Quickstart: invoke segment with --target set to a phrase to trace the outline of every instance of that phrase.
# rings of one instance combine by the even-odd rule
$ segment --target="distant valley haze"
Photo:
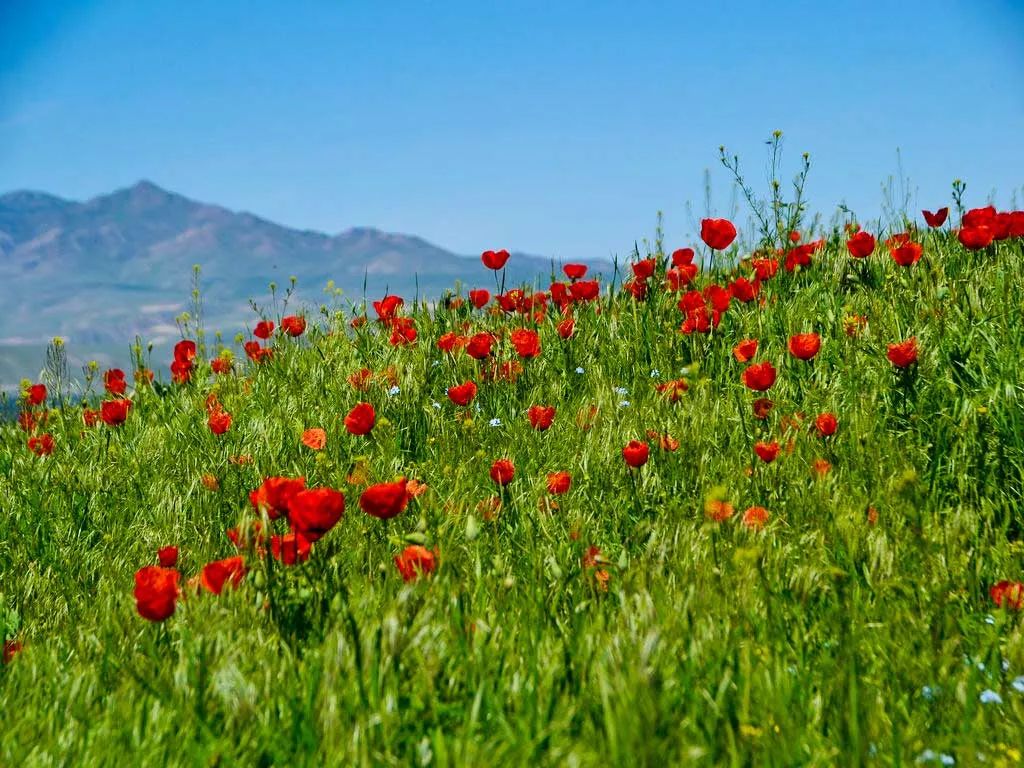
[[[145,180],[132,186],[82,202],[70,201],[44,192],[16,191],[0,196],[0,284],[4,285],[5,309],[0,315],[0,389],[11,391],[22,378],[37,378],[45,362],[45,349],[55,336],[64,338],[74,374],[90,359],[104,365],[128,365],[130,346],[136,337],[154,344],[154,362],[162,362],[180,334],[173,318],[191,307],[193,265],[199,265],[205,327],[209,333],[221,331],[226,341],[257,322],[248,301],[270,302],[269,283],[276,282],[280,296],[294,275],[298,281],[292,307],[315,310],[324,300],[324,287],[331,280],[353,304],[371,300],[390,292],[408,298],[436,298],[457,285],[494,289],[493,279],[477,257],[459,255],[412,235],[394,234],[367,227],[349,228],[334,235],[285,227],[252,214],[189,199]],[[547,288],[553,260],[516,253],[507,265],[507,287],[526,282]],[[610,269],[608,262],[591,262],[596,272]],[[485,243],[481,249],[509,246]]]

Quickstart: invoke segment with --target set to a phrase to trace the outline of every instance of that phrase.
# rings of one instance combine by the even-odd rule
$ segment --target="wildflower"
[[[177,546],[166,546],[158,549],[157,553],[159,565],[165,568],[169,568],[173,567],[177,564],[179,552]]]
[[[481,260],[486,268],[497,271],[503,268],[510,257],[509,251],[503,249],[498,251],[484,251],[481,255]]]
[[[475,359],[482,360],[490,356],[494,338],[490,333],[482,332],[472,336],[466,346],[466,353]]]
[[[834,414],[828,412],[820,414],[816,419],[815,424],[819,436],[824,437],[830,437],[836,432],[838,424],[837,420]]]
[[[55,442],[53,438],[48,432],[42,435],[30,437],[27,442],[28,449],[37,456],[47,456],[53,453],[55,446]]]
[[[547,430],[553,422],[556,412],[555,406],[548,406],[534,405],[529,408],[527,413],[530,424],[535,430],[542,431]]]
[[[562,495],[569,491],[571,484],[571,474],[565,471],[554,472],[547,475],[547,489],[550,494],[555,495]]]
[[[495,417],[489,420],[489,426],[496,428],[497,427],[501,426],[502,423],[500,418]]]
[[[1020,693],[1024,693],[1024,676],[1018,676],[1011,682],[1011,686],[1016,692]]]
[[[405,582],[410,582],[421,576],[425,576],[434,572],[436,568],[436,554],[419,545],[409,545],[394,560],[395,565]]]
[[[208,419],[208,426],[211,432],[216,435],[221,435],[227,432],[232,423],[232,418],[231,414],[218,407],[210,412]]]
[[[578,367],[575,369],[575,373],[581,375],[585,373],[585,371],[583,367]]]
[[[621,400],[618,404],[620,408],[626,408],[631,406],[631,402],[627,400]]]
[[[490,293],[485,289],[475,289],[469,291],[469,295],[470,301],[476,309],[480,309],[486,305],[490,300]]]
[[[539,335],[536,331],[525,329],[517,329],[511,333],[511,341],[519,356],[525,358],[531,358],[539,356],[541,351]]]
[[[10,664],[18,653],[22,650],[22,643],[16,639],[11,639],[4,642],[2,648],[2,653],[0,653],[0,662],[5,665]]]
[[[724,250],[733,242],[737,234],[735,226],[728,219],[720,219],[706,218],[701,221],[701,239],[711,248],[717,250]]]
[[[734,506],[727,501],[715,498],[708,498],[705,502],[704,509],[705,515],[712,521],[720,523],[730,518],[734,512]]]
[[[660,375],[660,370],[658,369],[653,369],[650,373],[650,378],[658,378]]]
[[[127,386],[123,369],[108,369],[104,374],[104,385],[105,389],[108,393],[116,396],[123,395]]]
[[[788,347],[791,354],[801,360],[807,361],[813,359],[819,352],[821,345],[821,340],[819,335],[815,333],[806,333],[804,334],[797,334],[790,337]]]
[[[826,459],[820,458],[816,458],[812,464],[812,471],[821,478],[831,470],[831,464]]]
[[[398,395],[402,391],[398,385],[392,385],[388,390],[388,395],[393,397]]]
[[[752,530],[759,530],[763,529],[768,520],[769,514],[768,510],[760,506],[752,506],[745,511],[742,520],[743,525]]]
[[[320,428],[308,428],[303,432],[302,439],[302,443],[307,447],[313,450],[320,450],[324,448],[326,444],[326,433],[324,429]]]
[[[273,321],[262,320],[257,323],[253,331],[254,336],[260,339],[267,340],[272,336],[275,326]]]
[[[647,463],[649,456],[649,447],[647,443],[635,440],[631,440],[622,450],[622,454],[623,458],[628,465],[633,468],[638,468]]]
[[[752,405],[753,412],[755,417],[761,420],[765,420],[774,406],[773,401],[767,398],[757,398]]]
[[[109,400],[102,402],[100,412],[102,421],[109,426],[119,426],[125,422],[131,406],[131,400],[125,399],[118,399],[116,400]]]
[[[905,341],[898,343],[889,344],[887,350],[887,356],[890,362],[898,368],[906,368],[917,362],[918,358],[918,351],[916,337],[911,337]]]
[[[894,261],[901,266],[910,266],[917,263],[920,259],[923,252],[923,248],[920,244],[912,242],[907,243],[891,249],[891,255]]]
[[[297,494],[305,490],[305,478],[267,477],[259,488],[250,493],[250,502],[257,511],[268,516],[272,520],[288,513],[290,504]]]
[[[311,550],[311,542],[301,533],[292,532],[282,535],[273,535],[270,540],[272,556],[286,565],[293,565],[307,560]]]
[[[927,210],[922,211],[923,216],[928,226],[932,228],[941,227],[946,220],[949,211],[948,207],[944,207],[934,212],[934,213]]]
[[[754,339],[744,339],[736,344],[733,349],[733,355],[738,362],[745,363],[752,359],[756,354],[758,347],[758,340]]]
[[[342,517],[345,507],[344,495],[335,489],[323,487],[298,491],[288,500],[287,511],[288,518],[293,530],[301,533],[312,542],[317,540],[329,531]]]
[[[620,386],[614,389],[614,393],[621,395],[627,395],[628,393],[628,389],[624,387]]]
[[[436,410],[440,410],[442,407],[441,403],[435,401],[431,403],[432,408]]]
[[[846,244],[849,253],[855,258],[861,259],[870,256],[874,250],[876,243],[874,236],[865,231],[860,231],[850,237]]]
[[[754,391],[767,391],[775,382],[777,373],[771,363],[766,361],[761,363],[752,364],[743,371],[742,380],[745,386]]]
[[[994,241],[994,233],[988,226],[980,225],[981,226],[963,227],[958,231],[957,236],[960,243],[968,250],[979,250],[989,246]]]
[[[502,458],[493,462],[490,471],[490,477],[497,485],[504,486],[510,483],[514,477],[515,469],[513,462],[508,459]]]
[[[584,277],[588,268],[586,264],[580,264],[572,263],[563,265],[563,271],[567,278],[571,280],[577,280]]]
[[[1004,580],[993,585],[990,589],[990,595],[995,604],[1001,608],[1017,610],[1024,608],[1024,583]]]
[[[217,357],[210,361],[211,370],[216,374],[220,375],[229,373],[231,370],[232,364],[231,360],[225,357]]]
[[[347,431],[351,434],[357,436],[363,436],[369,433],[374,427],[376,420],[376,413],[374,408],[371,404],[364,402],[360,402],[353,407],[344,419],[344,424]]]
[[[242,556],[238,555],[209,563],[204,566],[200,575],[200,585],[208,591],[219,596],[227,585],[237,589],[245,575],[246,570]]]
[[[472,381],[468,381],[462,384],[448,388],[447,393],[449,398],[454,404],[465,407],[474,399],[477,393],[477,385]]]
[[[281,319],[281,329],[291,337],[297,337],[302,335],[306,329],[306,321],[304,317],[300,316],[286,316]]]
[[[979,701],[984,704],[1002,704],[1003,700],[999,693],[990,689],[983,690],[979,697]]]
[[[575,328],[575,321],[571,316],[559,322],[556,328],[557,332],[560,338],[564,339],[568,339],[573,336]]]
[[[38,383],[28,387],[25,399],[27,404],[31,407],[35,407],[41,405],[45,402],[47,395],[47,389],[44,384]]]
[[[763,462],[770,463],[775,460],[780,450],[779,444],[776,440],[770,443],[762,442],[756,442],[754,445],[754,451]]]
[[[175,612],[177,599],[180,593],[179,582],[181,574],[175,569],[149,565],[139,569],[135,574],[135,587],[133,592],[136,602],[136,609],[140,616],[150,621],[159,622],[166,620]]]

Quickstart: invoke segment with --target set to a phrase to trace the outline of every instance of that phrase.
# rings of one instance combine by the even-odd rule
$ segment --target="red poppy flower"
[[[436,343],[437,348],[441,351],[446,352],[451,352],[455,349],[460,337],[453,332],[447,332],[439,337]]]
[[[2,653],[0,653],[0,660],[5,665],[10,664],[18,653],[22,650],[22,643],[16,639],[11,639],[4,642],[2,648]]]
[[[768,258],[756,258],[751,260],[751,265],[755,272],[757,279],[763,282],[771,279],[777,274],[779,263],[777,260]]]
[[[211,369],[213,373],[221,375],[230,373],[232,366],[232,361],[228,358],[219,356],[210,361]]]
[[[575,321],[571,316],[559,322],[556,327],[559,337],[563,339],[568,339],[573,336],[575,328]]]
[[[510,338],[511,342],[519,356],[525,358],[531,358],[539,356],[541,351],[539,335],[536,331],[528,329],[518,329],[513,331]]]
[[[286,316],[281,319],[281,326],[282,330],[292,337],[297,337],[302,335],[306,329],[306,321],[304,317],[300,316]]]
[[[301,441],[304,445],[312,450],[321,450],[325,447],[327,438],[325,430],[321,428],[309,428],[303,431]]]
[[[376,415],[374,407],[370,404],[365,402],[360,402],[353,407],[344,419],[344,424],[347,431],[351,434],[357,436],[362,436],[368,434],[373,428],[375,424]]]
[[[571,484],[571,477],[570,472],[562,471],[547,474],[547,489],[549,494],[556,495],[561,495],[566,493],[570,490]]]
[[[51,455],[55,448],[55,442],[53,438],[50,434],[46,433],[38,436],[30,437],[27,443],[29,450],[36,455],[41,457]]]
[[[484,251],[481,255],[482,263],[488,268],[496,271],[502,269],[510,257],[509,251],[503,249],[498,251]]]
[[[918,358],[918,351],[916,337],[912,337],[900,343],[889,344],[887,350],[887,357],[893,365],[899,368],[906,368],[917,362]]]
[[[178,342],[175,346],[173,352],[174,361],[186,362],[190,362],[196,357],[196,345],[194,341],[186,339]]]
[[[498,485],[504,486],[510,483],[514,477],[515,469],[513,462],[508,459],[503,458],[494,461],[490,470],[490,478]]]
[[[728,219],[720,219],[706,218],[701,221],[701,239],[711,248],[717,250],[724,250],[733,242],[737,234],[735,226]]]
[[[774,406],[774,403],[769,398],[758,398],[752,403],[752,408],[755,418],[761,420],[765,420]]]
[[[838,424],[837,420],[834,414],[827,412],[819,415],[814,422],[819,436],[824,437],[829,437],[835,434]]]
[[[531,425],[535,430],[544,431],[550,427],[556,414],[556,410],[555,406],[547,406],[533,405],[528,410],[528,418]]]
[[[961,227],[967,228],[979,226],[987,226],[991,227],[997,215],[995,207],[990,205],[985,207],[972,209],[966,212],[963,216],[961,222]]]
[[[47,389],[45,385],[40,383],[29,386],[26,395],[26,401],[29,406],[33,407],[41,405],[45,402],[47,395]]]
[[[923,216],[928,226],[932,228],[941,227],[946,220],[949,211],[948,207],[943,207],[933,213],[924,209],[922,212]]]
[[[754,357],[758,348],[758,340],[754,339],[744,339],[736,344],[733,349],[733,354],[736,360],[741,363],[747,362]]]
[[[684,379],[683,378],[672,380],[655,385],[656,390],[667,398],[669,402],[675,403],[680,399],[683,394],[689,390],[689,383]]]
[[[649,456],[649,447],[647,443],[635,440],[631,440],[622,450],[622,455],[627,465],[634,468],[638,468],[647,463]]]
[[[465,383],[448,388],[447,393],[450,400],[455,404],[463,407],[468,406],[470,402],[474,399],[477,393],[477,385],[472,380]]]
[[[957,234],[959,242],[968,250],[979,250],[988,247],[994,241],[994,233],[988,226],[982,225],[961,228]]]
[[[849,252],[854,258],[865,258],[871,255],[874,250],[876,242],[874,236],[865,231],[860,231],[849,238],[846,245]]]
[[[748,388],[755,391],[767,391],[775,382],[777,373],[773,365],[766,361],[761,363],[752,364],[743,371],[742,378],[743,384]]]
[[[175,569],[149,565],[138,570],[135,574],[135,583],[134,594],[137,611],[140,616],[150,621],[158,622],[166,620],[175,612],[177,599],[180,593],[179,582],[181,574]]]
[[[750,281],[745,278],[741,277],[734,280],[729,286],[729,293],[738,301],[745,303],[751,302],[758,296],[760,289],[760,283],[757,279]]]
[[[371,369],[363,368],[348,376],[348,383],[355,389],[361,391],[367,390],[371,381],[373,375]]]
[[[232,418],[231,414],[218,407],[210,412],[208,418],[208,426],[211,432],[216,435],[221,435],[227,432],[232,423]]]
[[[658,261],[654,258],[648,258],[631,264],[632,271],[636,279],[641,281],[646,280],[654,274]]]
[[[1003,580],[993,585],[990,589],[990,595],[995,604],[999,607],[1007,609],[1019,610],[1024,608],[1024,583]]]
[[[484,289],[475,289],[469,291],[469,297],[471,302],[475,308],[480,309],[486,305],[490,300],[490,294],[488,290]]]
[[[768,520],[769,514],[768,510],[763,507],[757,506],[752,506],[745,511],[742,520],[743,525],[752,530],[759,530],[763,529]]]
[[[301,490],[289,499],[287,510],[288,518],[293,531],[301,533],[311,542],[319,539],[331,529],[341,518],[344,512],[345,502],[343,494],[336,490],[325,487]]]
[[[401,346],[414,343],[418,335],[416,330],[414,320],[410,318],[397,318],[392,321],[391,328],[392,332],[388,342],[393,346]]]
[[[730,305],[732,298],[731,291],[716,284],[711,284],[704,289],[702,294],[706,301],[710,302],[712,309],[719,313],[723,313],[727,311]]]
[[[387,295],[382,300],[376,301],[372,304],[380,322],[384,324],[388,324],[393,321],[399,308],[404,305],[404,299],[396,295]]]
[[[108,400],[102,402],[100,411],[101,417],[104,423],[110,426],[117,426],[123,424],[126,419],[131,406],[131,400],[125,399],[118,399],[116,400]]]
[[[423,576],[433,573],[436,568],[436,554],[419,545],[409,545],[400,554],[394,558],[394,562],[404,581],[409,582],[414,580],[419,576]]]
[[[255,339],[244,343],[243,348],[248,358],[257,363],[261,363],[266,360],[272,358],[273,354],[273,349],[266,347],[262,347]]]
[[[597,280],[581,280],[573,283],[569,290],[574,301],[593,301],[597,299],[600,293],[600,286]]]
[[[126,383],[124,370],[118,369],[109,369],[104,374],[104,385],[107,392],[114,395],[122,395],[126,390]]]
[[[797,334],[790,337],[788,346],[791,354],[801,360],[811,360],[818,354],[821,344],[820,336],[815,333],[806,333],[804,334]]]
[[[169,568],[173,567],[177,564],[179,553],[177,546],[166,546],[159,549],[157,553],[159,565],[165,568]]]
[[[311,549],[311,542],[300,533],[293,532],[282,535],[271,535],[271,552],[273,557],[284,564],[290,566],[300,562],[304,562],[308,559]]]
[[[100,421],[100,411],[87,408],[83,408],[83,421],[86,427],[93,427]]]
[[[257,323],[253,331],[253,335],[260,339],[267,340],[272,336],[275,326],[273,321],[263,320]]]
[[[359,505],[363,512],[379,519],[390,519],[401,513],[406,507],[410,498],[407,488],[407,481],[404,477],[393,483],[382,483],[370,486],[360,496]]]
[[[305,478],[267,477],[259,488],[250,493],[250,501],[256,510],[267,515],[272,520],[288,513],[290,502],[297,494],[305,489]]]
[[[910,266],[917,263],[920,259],[924,250],[920,243],[908,242],[904,244],[896,247],[891,250],[891,255],[894,261],[901,266]]]
[[[780,448],[779,443],[776,441],[769,443],[759,441],[754,444],[754,451],[763,462],[767,463],[771,463],[777,458]]]
[[[694,259],[695,255],[694,249],[688,247],[674,250],[671,255],[671,261],[674,267],[678,267],[686,265],[691,265]]]
[[[563,265],[563,273],[571,280],[577,280],[583,278],[586,274],[588,267],[584,264],[571,263]]]
[[[246,570],[242,556],[237,555],[225,559],[208,563],[203,568],[200,575],[200,585],[208,591],[219,596],[227,585],[237,589],[246,574]]]
[[[490,333],[484,332],[480,332],[471,337],[466,347],[466,353],[475,359],[482,360],[490,356],[494,338]]]
[[[697,266],[693,264],[685,264],[666,270],[665,276],[665,285],[668,290],[677,292],[687,287],[697,275]]]

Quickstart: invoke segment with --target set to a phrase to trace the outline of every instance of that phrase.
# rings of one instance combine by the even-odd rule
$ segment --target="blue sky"
[[[852,3],[739,0],[718,3],[596,2],[121,2],[40,3],[6,0],[0,4],[0,191],[27,187],[81,199],[147,178],[189,196],[255,212],[284,224],[333,232],[360,224],[417,234],[462,253],[505,247],[569,259],[627,253],[633,241],[651,235],[656,212],[663,209],[672,246],[694,236],[686,205],[704,213],[704,170],[710,168],[714,207],[727,214],[729,179],[716,160],[720,144],[739,154],[754,183],[765,179],[765,138],[776,128],[784,130],[788,172],[806,149],[814,162],[809,188],[812,205],[828,214],[842,200],[863,216],[878,215],[885,178],[897,171],[897,148],[916,194],[915,207],[947,203],[951,179],[965,178],[972,203],[992,195],[1005,205],[1024,184],[1024,6],[1015,0],[952,0]]]

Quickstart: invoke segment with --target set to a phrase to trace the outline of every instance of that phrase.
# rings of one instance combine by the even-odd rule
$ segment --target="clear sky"
[[[628,252],[633,241],[651,234],[657,210],[664,210],[671,245],[693,236],[686,203],[704,213],[704,169],[709,169],[718,213],[728,213],[728,177],[716,160],[719,144],[738,153],[756,183],[765,177],[765,137],[782,128],[790,171],[804,150],[812,153],[811,203],[828,214],[842,200],[863,216],[878,214],[884,180],[897,171],[897,148],[920,208],[947,203],[952,178],[966,179],[972,203],[992,195],[1005,205],[1024,184],[1024,2],[1020,0],[905,0],[898,2],[814,2],[743,0],[728,2],[354,2],[162,1],[40,2],[0,0],[0,191],[26,187],[82,199],[145,179],[195,198],[244,209],[288,225],[334,232],[359,224],[416,234],[463,254],[503,247],[570,259]]]

